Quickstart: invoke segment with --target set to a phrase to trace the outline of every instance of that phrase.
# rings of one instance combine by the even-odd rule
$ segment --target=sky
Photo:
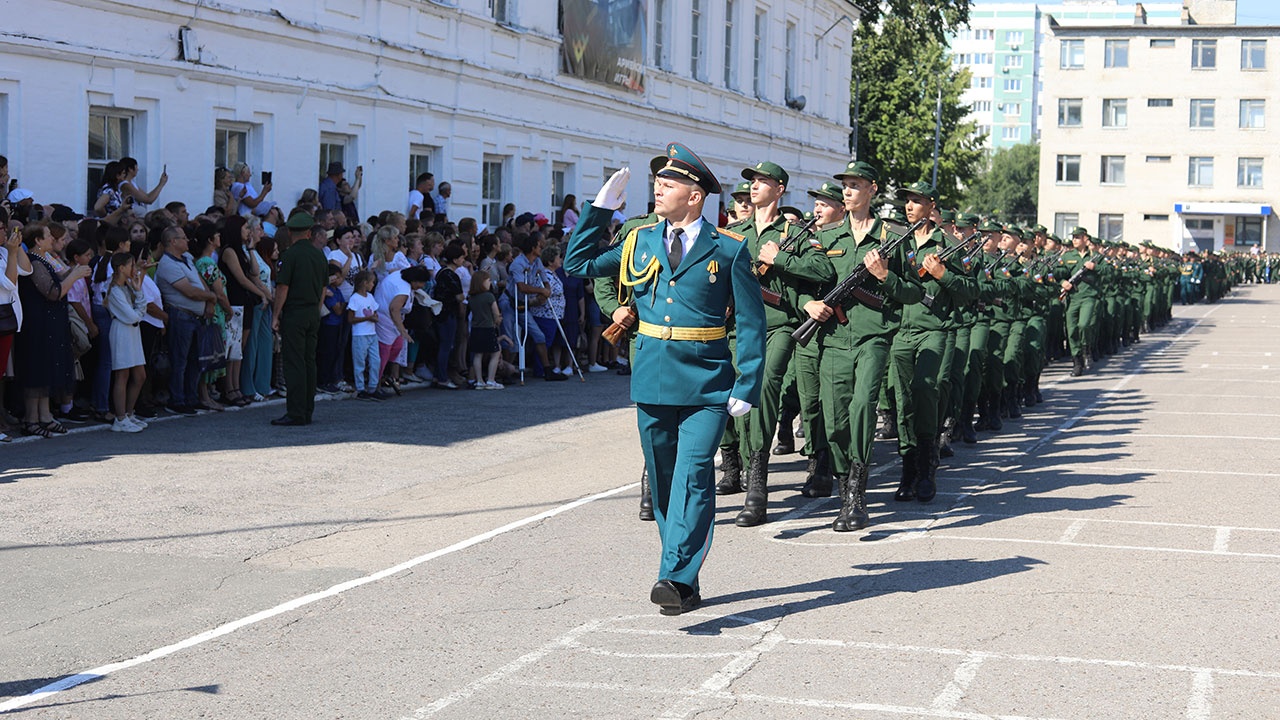
[[[1237,22],[1241,25],[1275,25],[1280,26],[1280,1],[1274,0],[1238,0],[1237,9]],[[998,4],[1010,2],[1028,2],[1028,0],[973,0],[973,5],[981,5]],[[1131,6],[1135,3],[1131,0],[1120,0],[1119,4]],[[1151,0],[1156,3],[1169,0]],[[1051,4],[1054,0],[1048,0],[1045,4]]]

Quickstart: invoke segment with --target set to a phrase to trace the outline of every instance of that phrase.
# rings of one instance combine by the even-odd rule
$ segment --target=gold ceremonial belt
[[[724,326],[704,328],[676,327],[661,326],[640,320],[638,328],[639,334],[664,340],[691,341],[699,341],[704,342],[726,338],[727,332]]]

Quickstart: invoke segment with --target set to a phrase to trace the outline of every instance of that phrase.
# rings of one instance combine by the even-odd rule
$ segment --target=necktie
[[[677,268],[684,254],[683,241],[684,232],[683,229],[678,228],[673,231],[672,236],[671,246],[668,257],[669,263],[669,268],[674,272]]]

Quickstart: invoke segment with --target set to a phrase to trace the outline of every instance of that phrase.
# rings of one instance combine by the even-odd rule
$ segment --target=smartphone
[[[271,184],[272,180],[272,172],[268,171],[262,171],[261,176],[261,180],[263,185]]]

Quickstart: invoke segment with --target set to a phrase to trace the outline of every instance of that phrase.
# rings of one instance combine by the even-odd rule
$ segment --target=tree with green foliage
[[[971,108],[960,100],[971,79],[967,70],[954,68],[939,33],[954,26],[957,17],[967,18],[967,2],[959,3],[901,2],[914,9],[902,15],[881,15],[878,23],[862,22],[855,35],[853,54],[853,124],[856,129],[852,150],[857,157],[878,167],[886,180],[881,187],[896,187],[932,178],[938,93],[942,94],[941,137],[937,186],[942,204],[955,206],[963,195],[962,189],[974,179],[984,163],[983,137],[976,135],[976,123],[966,119]]]
[[[994,216],[1003,221],[1022,223],[1036,223],[1039,180],[1040,148],[1038,144],[1022,144],[998,150],[992,155],[987,169],[978,175],[968,190],[965,206],[977,212]]]

